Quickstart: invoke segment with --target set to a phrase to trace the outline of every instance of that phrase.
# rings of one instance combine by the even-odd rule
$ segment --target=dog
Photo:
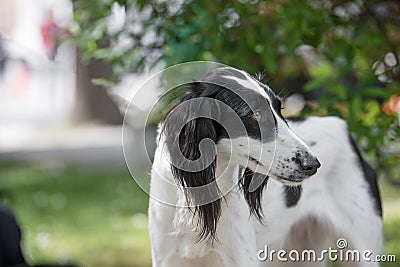
[[[153,267],[172,267],[205,266],[209,267],[294,266],[324,266],[326,261],[302,262],[292,259],[281,261],[274,259],[265,260],[267,251],[313,249],[320,253],[338,238],[344,238],[347,243],[345,249],[367,250],[376,255],[382,251],[382,210],[375,172],[363,159],[343,120],[335,117],[302,117],[284,118],[281,113],[282,101],[270,88],[245,72],[231,67],[223,67],[211,71],[199,80],[185,85],[185,94],[172,104],[158,130],[157,146],[151,172],[149,212],[149,232],[151,244]],[[356,266],[380,266],[375,262],[345,263]]]

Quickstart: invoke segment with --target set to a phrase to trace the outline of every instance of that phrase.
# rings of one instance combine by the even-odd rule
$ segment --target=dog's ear
[[[221,193],[217,185],[215,176],[216,162],[216,150],[215,145],[218,135],[216,128],[216,124],[211,117],[218,113],[215,106],[210,102],[211,98],[206,98],[200,99],[192,93],[180,99],[178,104],[174,104],[174,108],[170,110],[164,122],[164,132],[166,140],[166,144],[170,155],[170,162],[173,175],[184,191],[187,203],[199,217],[200,239],[215,239],[216,229],[217,224],[221,211]],[[195,113],[201,110],[200,115]],[[205,116],[203,111],[207,111]],[[197,101],[190,103],[191,100]]]
[[[245,197],[247,203],[250,209],[251,214],[256,216],[259,221],[262,222],[263,216],[261,201],[264,188],[267,184],[269,177],[259,173],[255,173],[247,167],[243,173],[243,175],[240,180],[240,185]],[[254,191],[250,191],[251,185],[253,179],[260,180],[256,183],[260,184]]]

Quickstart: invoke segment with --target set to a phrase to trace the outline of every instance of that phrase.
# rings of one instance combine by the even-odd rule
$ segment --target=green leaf
[[[375,97],[388,98],[391,94],[392,93],[388,91],[384,88],[378,87],[370,87],[363,90],[362,89],[362,94],[367,97]]]
[[[360,95],[356,95],[351,99],[350,106],[350,114],[349,114],[352,119],[357,119],[362,111],[362,101]]]
[[[305,86],[303,87],[306,92],[314,90],[320,87],[321,87],[322,81],[317,79],[313,79],[309,81],[305,84]]]
[[[309,71],[310,71],[311,76],[320,79],[328,79],[333,78],[337,76],[337,72],[333,65],[327,61],[324,61],[320,62],[314,66],[311,66]]]

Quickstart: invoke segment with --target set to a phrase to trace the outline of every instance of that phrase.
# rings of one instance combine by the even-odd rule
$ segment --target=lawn
[[[151,265],[150,250],[147,229],[147,209],[148,197],[137,185],[125,169],[110,170],[67,168],[60,168],[48,169],[32,166],[10,164],[0,166],[0,189],[5,191],[5,198],[8,205],[12,207],[22,228],[24,236],[24,251],[27,259],[30,263],[71,261],[86,267],[123,267],[127,266],[144,267]],[[383,184],[382,188],[384,203],[386,253],[395,254],[400,261],[400,189]],[[394,267],[399,263],[386,263],[381,266]]]
[[[14,209],[24,235],[24,250],[27,259],[30,263],[55,262],[71,261],[87,267],[121,267],[130,266],[139,267],[150,266],[150,248],[147,230],[147,209],[148,197],[136,184],[127,170],[101,170],[69,168],[55,169],[43,169],[36,167],[25,167],[14,165],[1,167],[0,180],[0,189],[5,191],[8,204]]]

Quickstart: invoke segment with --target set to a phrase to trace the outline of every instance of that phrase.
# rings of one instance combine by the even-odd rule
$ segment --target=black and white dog
[[[368,250],[374,255],[380,253],[383,245],[381,207],[375,172],[362,158],[347,130],[346,122],[338,118],[330,117],[319,118],[315,117],[284,119],[281,114],[281,100],[266,86],[243,71],[227,67],[213,70],[200,80],[187,85],[187,93],[173,104],[159,128],[159,137],[151,174],[151,197],[149,207],[149,227],[153,267],[207,267],[296,266],[324,266],[325,262],[280,261],[276,259],[261,261],[259,256],[270,250],[295,250],[313,249],[320,252],[339,238],[345,238],[348,243],[347,249]],[[380,266],[375,262],[366,262],[361,259],[359,263],[351,262],[345,264],[356,266]]]

